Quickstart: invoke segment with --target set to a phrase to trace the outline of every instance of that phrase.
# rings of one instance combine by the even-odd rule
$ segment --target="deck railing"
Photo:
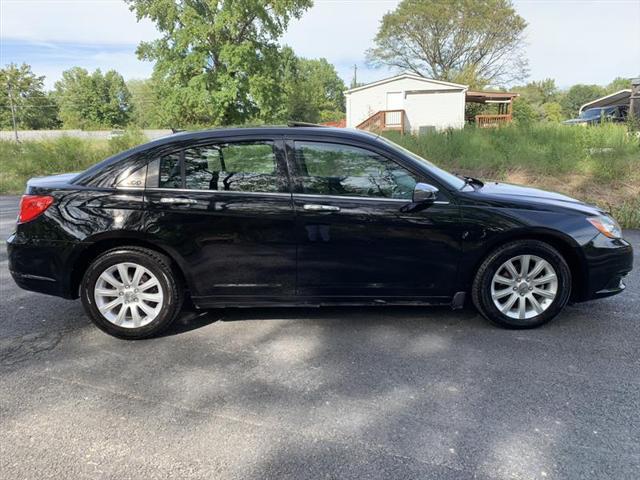
[[[377,112],[355,127],[362,130],[382,132],[392,130],[404,133],[405,117],[405,110],[383,110]]]
[[[492,127],[496,127],[508,124],[512,121],[512,114],[500,114],[498,115],[475,115],[475,121],[476,125],[481,128]]]

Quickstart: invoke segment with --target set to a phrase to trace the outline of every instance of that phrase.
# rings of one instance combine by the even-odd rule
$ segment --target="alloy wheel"
[[[162,309],[164,297],[162,287],[157,277],[148,269],[141,265],[131,262],[124,262],[115,264],[105,269],[98,278],[94,287],[94,298],[98,309],[104,318],[115,325],[124,328],[139,328],[151,323],[158,315]]]
[[[549,262],[540,257],[533,255],[519,255],[508,260],[501,265],[494,274],[491,284],[491,295],[494,305],[503,314],[514,319],[531,319],[543,313],[554,301],[558,292],[558,278],[555,270]]]

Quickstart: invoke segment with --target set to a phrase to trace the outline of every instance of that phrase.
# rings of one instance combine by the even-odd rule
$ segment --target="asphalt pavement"
[[[637,260],[625,293],[612,298],[571,306],[550,324],[532,331],[506,331],[490,325],[471,309],[454,312],[446,308],[402,308],[238,309],[216,310],[197,316],[187,312],[166,336],[144,341],[125,341],[112,338],[91,325],[79,303],[19,290],[8,274],[5,246],[0,246],[0,479],[86,478],[303,479],[629,479],[640,478],[640,264]],[[0,238],[5,239],[13,228],[17,198],[0,197]],[[640,231],[628,231],[626,236],[640,253]]]

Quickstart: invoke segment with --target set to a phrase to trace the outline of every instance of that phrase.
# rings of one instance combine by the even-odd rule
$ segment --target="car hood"
[[[603,212],[597,206],[591,205],[565,195],[540,189],[509,184],[496,182],[486,182],[484,186],[476,191],[476,193],[486,198],[500,201],[522,202],[565,208],[588,214],[598,214]]]

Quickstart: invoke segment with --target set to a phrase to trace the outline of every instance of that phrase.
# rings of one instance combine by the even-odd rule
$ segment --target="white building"
[[[450,128],[463,128],[465,121],[465,99],[468,86],[425,78],[413,73],[404,73],[394,77],[388,78],[346,91],[346,127],[351,128],[390,130],[396,130],[417,133]]]

